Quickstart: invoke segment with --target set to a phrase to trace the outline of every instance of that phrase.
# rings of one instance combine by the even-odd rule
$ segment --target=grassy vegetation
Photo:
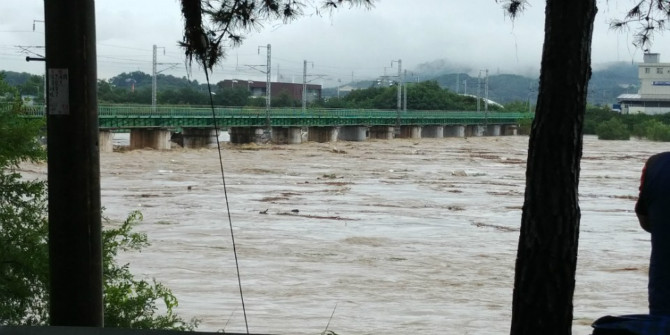
[[[620,114],[612,111],[606,108],[594,107],[588,107],[585,118],[584,127],[584,134],[593,134],[597,135],[599,139],[608,140],[627,140],[632,136],[639,138],[644,138],[653,141],[657,141],[670,142],[670,114],[656,115],[634,114]]]

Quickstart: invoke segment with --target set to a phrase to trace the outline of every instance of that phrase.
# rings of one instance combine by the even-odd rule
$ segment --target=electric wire
[[[225,199],[227,214],[229,225],[236,268],[239,290],[246,329],[246,333],[249,334],[249,329],[243,293],[237,253],[230,210],[227,192],[227,188],[225,180],[225,176],[220,142],[218,140],[219,128],[217,122],[212,94],[211,85],[207,68],[205,68],[204,71],[207,83],[214,127],[218,152],[219,162]]]

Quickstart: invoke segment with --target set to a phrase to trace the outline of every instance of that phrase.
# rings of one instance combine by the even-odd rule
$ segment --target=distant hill
[[[624,93],[636,93],[639,86],[638,73],[638,65],[625,62],[615,62],[607,65],[598,70],[594,70],[589,84],[588,103],[595,105],[616,103],[616,97]],[[509,74],[499,74],[497,75],[489,75],[488,95],[490,99],[504,104],[513,101],[519,101],[536,100],[538,87],[539,79]],[[464,93],[464,82],[467,82],[467,94],[477,94],[477,82],[481,81],[480,94],[484,96],[484,78],[472,77],[464,73],[450,73],[433,76],[429,73],[423,73],[421,77],[430,78],[437,81],[442,87],[456,92],[456,82],[460,81],[459,93]],[[434,70],[440,72],[439,68]],[[429,67],[423,66],[424,69]]]
[[[593,72],[589,85],[588,103],[596,105],[616,103],[616,97],[624,93],[636,93],[639,86],[638,65],[625,62],[610,63]],[[479,78],[468,75],[466,69],[455,70],[458,67],[445,61],[435,61],[420,65],[414,75],[419,77],[421,81],[430,80],[437,81],[440,86],[453,92],[466,93],[464,82],[467,86],[467,93],[475,95],[477,91],[478,82],[480,82],[480,94],[484,97],[484,78]],[[535,101],[537,97],[537,91],[539,79],[510,74],[489,75],[488,88],[488,99],[504,104],[514,101]],[[134,90],[150,89],[152,80],[151,75],[139,72],[122,73],[105,81],[116,87],[129,89],[134,85]],[[203,90],[207,89],[195,80],[190,80],[185,77],[180,78],[169,75],[158,74],[157,79],[158,91],[171,89],[176,90],[183,88],[190,88],[194,90]],[[26,73],[20,73],[7,71],[4,78],[10,85],[15,86],[23,85],[33,75]],[[358,88],[367,88],[378,84],[376,79],[369,79],[346,84],[348,86]],[[322,95],[327,98],[337,96],[337,87],[323,88]],[[341,91],[339,95],[344,96],[347,92]]]

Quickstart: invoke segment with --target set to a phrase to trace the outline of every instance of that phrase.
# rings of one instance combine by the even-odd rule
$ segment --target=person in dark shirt
[[[651,251],[648,288],[649,312],[653,315],[665,315],[670,316],[670,151],[651,156],[647,161],[642,172],[639,197],[635,206],[635,210],[641,226],[644,230],[651,233]]]

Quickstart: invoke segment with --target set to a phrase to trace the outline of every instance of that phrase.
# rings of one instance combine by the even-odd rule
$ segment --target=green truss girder
[[[281,108],[271,109],[269,113],[264,109],[240,108],[215,108],[213,113],[209,107],[163,106],[154,108],[147,106],[99,105],[98,110],[99,125],[101,129],[156,128],[172,128],[195,127],[207,128],[216,126],[221,128],[236,127],[265,127],[269,125],[275,127],[364,126],[398,126],[461,125],[518,124],[519,120],[533,118],[533,114],[525,113],[457,111],[412,111],[349,109],[290,109]],[[44,106],[24,107],[24,114],[29,117],[44,117]]]

